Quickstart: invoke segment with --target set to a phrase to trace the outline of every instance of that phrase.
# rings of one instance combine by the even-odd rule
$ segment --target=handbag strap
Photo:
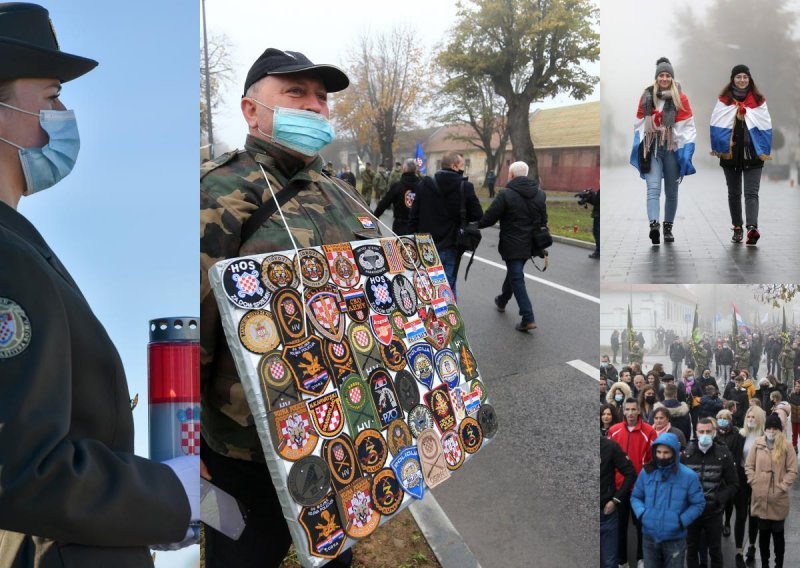
[[[283,207],[288,201],[292,199],[302,190],[308,187],[310,182],[303,180],[293,180],[276,194],[274,199],[271,198],[264,202],[245,222],[242,226],[240,241],[243,245],[278,209],[278,207]]]

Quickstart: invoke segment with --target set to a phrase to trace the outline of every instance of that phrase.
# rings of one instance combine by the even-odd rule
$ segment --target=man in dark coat
[[[380,200],[374,213],[376,217],[380,217],[388,207],[392,207],[394,214],[392,229],[397,235],[404,235],[409,233],[408,224],[409,213],[415,199],[417,186],[419,182],[417,171],[417,165],[415,159],[407,159],[404,163],[401,177]]]
[[[617,443],[605,437],[601,437],[600,445],[601,469],[600,480],[601,506],[600,525],[600,536],[601,568],[616,568],[618,564],[618,507],[623,501],[629,498],[631,489],[636,479],[635,469],[629,458]],[[617,473],[621,474],[624,480],[620,487],[616,489],[615,478]]]
[[[681,365],[686,354],[686,351],[679,338],[675,337],[669,349],[669,355],[670,359],[673,363],[673,369],[672,374],[677,377],[681,375]]]
[[[409,233],[431,233],[449,284],[455,296],[457,271],[461,253],[457,246],[457,234],[460,224],[461,187],[463,191],[467,222],[477,221],[482,217],[483,212],[473,186],[463,175],[465,162],[463,156],[455,152],[447,152],[442,159],[442,169],[432,177],[426,176],[419,185],[409,216]]]
[[[485,182],[488,188],[490,198],[494,198],[495,194],[496,175],[494,171],[492,169],[487,173]]]
[[[503,312],[513,293],[519,307],[520,322],[515,329],[525,332],[536,328],[532,306],[525,286],[524,265],[531,256],[534,229],[547,225],[546,195],[531,178],[527,177],[528,165],[522,161],[511,164],[509,168],[509,180],[505,188],[492,203],[478,224],[481,228],[490,226],[500,220],[499,252],[507,267],[506,276],[499,296],[495,297],[494,302],[498,310]]]

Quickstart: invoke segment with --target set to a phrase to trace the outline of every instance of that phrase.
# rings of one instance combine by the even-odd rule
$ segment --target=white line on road
[[[525,278],[573,295],[598,304],[600,303],[600,299],[584,293],[561,285],[526,273],[524,273]],[[502,264],[480,257],[476,255],[474,259],[494,267],[506,270],[506,266]]]
[[[427,492],[423,501],[416,501],[409,506],[409,510],[423,533],[427,541],[443,568],[482,568],[461,536],[431,492]]]
[[[599,369],[581,360],[574,360],[572,361],[568,361],[567,364],[580,371],[599,381]]]

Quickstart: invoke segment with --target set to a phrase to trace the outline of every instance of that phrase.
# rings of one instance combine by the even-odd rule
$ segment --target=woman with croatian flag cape
[[[692,163],[696,134],[695,124],[688,98],[681,90],[679,83],[674,80],[674,70],[669,60],[663,56],[656,62],[655,83],[646,88],[640,98],[635,125],[634,140],[631,156],[631,164],[638,169],[647,186],[647,212],[650,224],[649,238],[654,245],[660,244],[661,230],[659,221],[660,215],[661,180],[664,180],[665,201],[663,234],[665,243],[674,242],[672,231],[678,203],[678,186],[684,176],[692,174],[696,171]]]
[[[747,235],[746,245],[755,245],[760,237],[758,226],[759,194],[761,174],[764,161],[771,159],[772,126],[766,100],[755,84],[747,66],[740,64],[733,67],[729,83],[722,90],[712,113],[710,131],[712,155],[718,156],[725,175],[728,191],[728,199],[733,233],[732,242],[741,244],[744,234],[742,212],[742,189],[744,194]]]

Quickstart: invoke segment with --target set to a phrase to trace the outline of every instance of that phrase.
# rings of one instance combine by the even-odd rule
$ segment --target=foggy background
[[[601,102],[602,110],[601,151],[603,166],[619,166],[628,162],[632,148],[633,128],[638,101],[644,88],[653,83],[657,58],[664,56],[669,58],[675,70],[675,77],[689,98],[697,128],[697,135],[694,164],[717,164],[718,160],[710,156],[709,119],[718,95],[729,80],[731,68],[740,62],[748,65],[755,83],[766,97],[773,124],[773,159],[775,164],[790,163],[796,147],[800,146],[800,25],[800,0],[675,0],[671,2],[645,3],[627,0],[601,2]]]

